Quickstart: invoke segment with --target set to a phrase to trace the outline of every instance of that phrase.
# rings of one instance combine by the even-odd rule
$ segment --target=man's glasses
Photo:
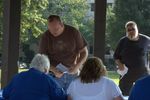
[[[133,28],[129,29],[127,29],[128,32],[133,31],[135,31],[135,29]]]

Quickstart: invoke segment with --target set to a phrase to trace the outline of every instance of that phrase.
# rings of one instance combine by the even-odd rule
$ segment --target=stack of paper
[[[61,63],[60,63],[56,66],[56,70],[57,69],[62,72],[64,73],[68,73],[68,68],[64,65]]]

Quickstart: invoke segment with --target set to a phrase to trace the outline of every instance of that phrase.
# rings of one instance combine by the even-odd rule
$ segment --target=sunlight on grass
[[[112,71],[108,71],[108,75],[107,76],[111,79],[118,85],[119,83],[119,74],[116,73],[118,72]]]
[[[19,69],[18,73],[19,72],[26,71],[29,69]]]

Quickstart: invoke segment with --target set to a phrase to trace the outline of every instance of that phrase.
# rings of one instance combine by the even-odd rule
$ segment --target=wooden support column
[[[5,87],[12,78],[18,71],[17,63],[19,55],[19,41],[20,25],[20,21],[21,5],[21,0],[3,0],[4,7],[3,18],[3,24],[4,22],[3,29],[3,36],[2,53],[2,68],[1,83],[2,88]]]
[[[94,55],[98,57],[100,57],[104,62],[105,47],[105,35],[106,19],[106,7],[107,1],[105,0],[95,0],[95,26],[94,41]]]

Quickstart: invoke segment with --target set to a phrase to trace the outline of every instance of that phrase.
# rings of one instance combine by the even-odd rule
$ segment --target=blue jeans
[[[64,90],[66,93],[67,91],[67,89],[70,84],[73,80],[77,78],[78,74],[74,74],[74,75],[66,73],[65,72],[61,78],[57,78],[56,76],[56,80]]]

